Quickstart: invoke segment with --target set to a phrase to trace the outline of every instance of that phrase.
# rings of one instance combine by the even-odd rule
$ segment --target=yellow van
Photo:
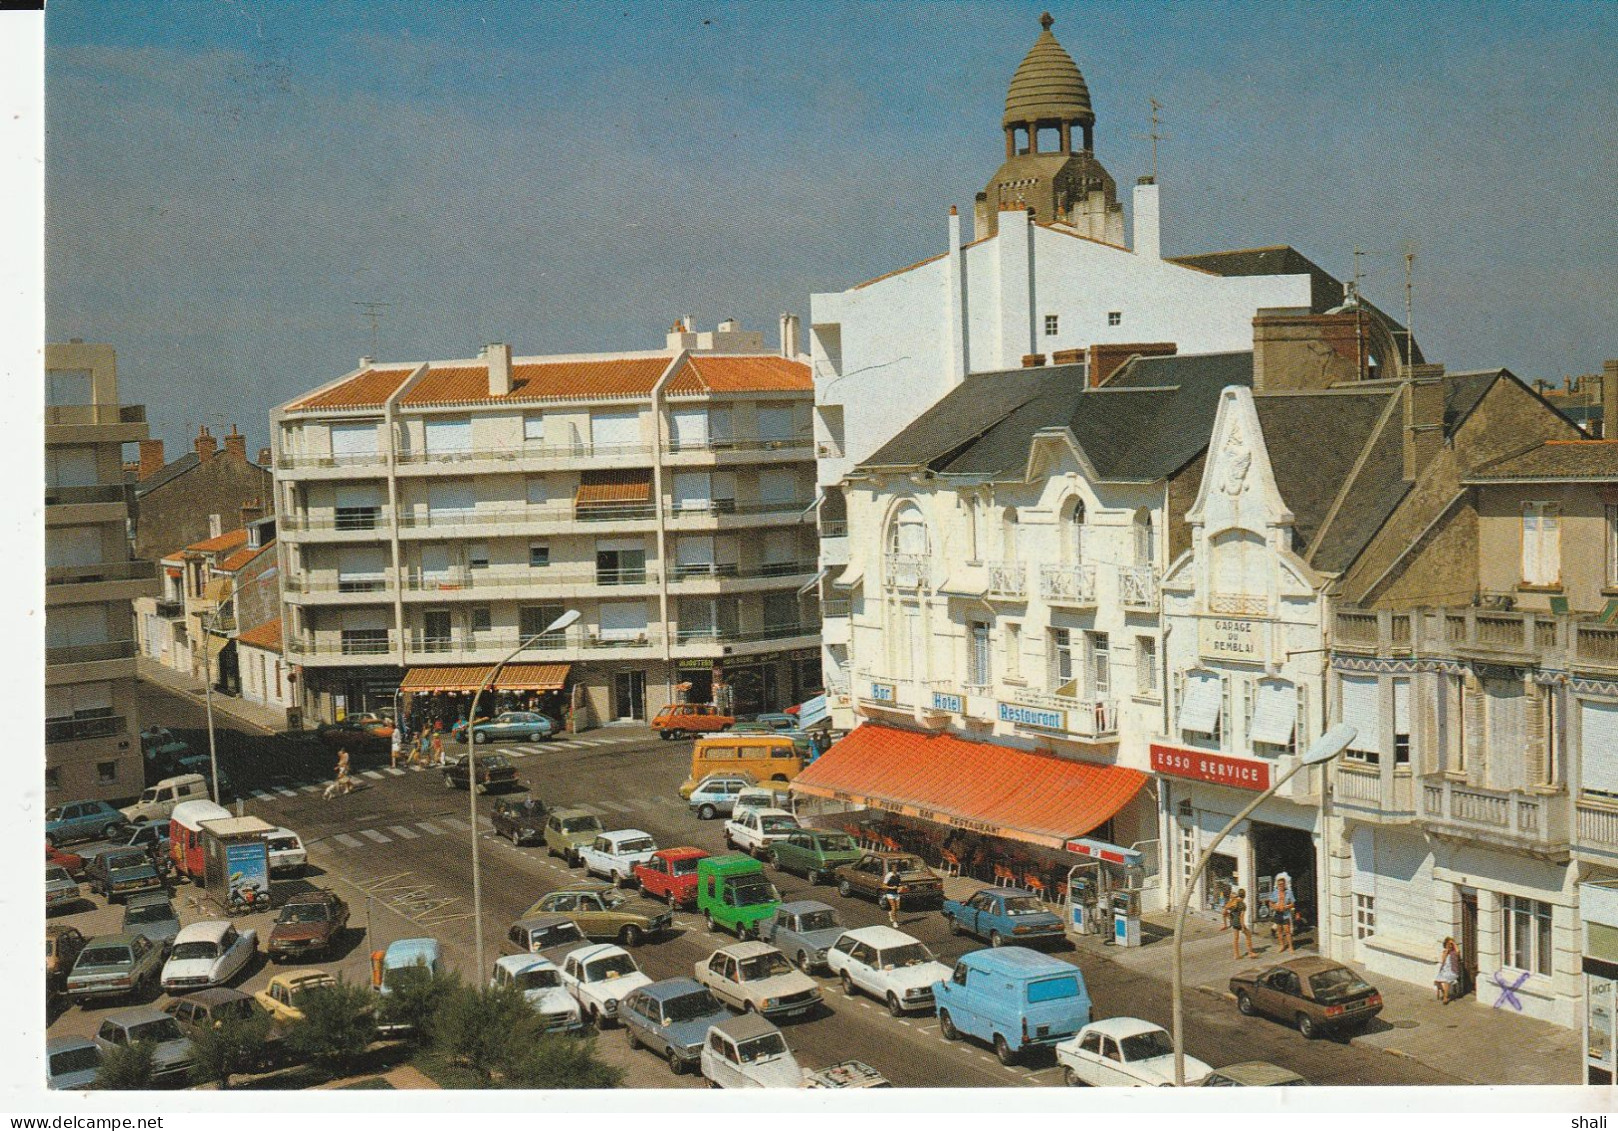
[[[691,775],[680,789],[680,795],[687,799],[705,777],[715,774],[744,775],[759,783],[791,781],[805,766],[805,751],[788,735],[766,733],[736,734],[726,732],[699,737],[695,742],[692,754]]]

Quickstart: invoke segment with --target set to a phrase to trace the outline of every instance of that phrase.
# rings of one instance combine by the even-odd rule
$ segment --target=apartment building
[[[783,317],[783,356],[764,353],[763,336],[727,322],[711,333],[678,322],[661,352],[514,358],[502,343],[471,359],[382,366],[363,358],[359,369],[273,412],[286,660],[299,668],[304,707],[318,717],[391,705],[399,692],[464,698],[492,664],[571,607],[583,616],[566,634],[543,638],[502,683],[502,690],[538,695],[582,724],[644,719],[675,698],[732,700],[737,710],[777,709],[820,690],[815,542],[808,518],[815,499],[809,370],[792,352],[793,319]]]
[[[135,796],[144,788],[130,602],[157,589],[152,562],[131,560],[128,524],[129,502],[123,479],[122,447],[148,437],[144,407],[118,403],[115,349],[111,345],[76,342],[47,344],[45,357],[46,716],[46,798],[49,805],[77,799],[117,799]]]

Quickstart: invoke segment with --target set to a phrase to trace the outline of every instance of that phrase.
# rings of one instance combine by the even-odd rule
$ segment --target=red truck
[[[683,846],[663,849],[654,852],[649,860],[634,867],[634,877],[642,894],[664,900],[672,907],[695,908],[697,900],[697,865],[699,860],[711,854],[696,847]]]

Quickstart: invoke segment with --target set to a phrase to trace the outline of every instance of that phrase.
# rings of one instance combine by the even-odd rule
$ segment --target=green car
[[[771,844],[769,850],[772,863],[781,870],[804,876],[812,885],[829,881],[833,870],[839,865],[856,862],[864,853],[847,833],[811,828],[803,828]]]
[[[721,928],[743,939],[757,936],[760,921],[771,918],[780,902],[780,895],[766,877],[760,863],[745,854],[732,854],[723,856],[702,858],[698,863],[697,907],[703,912],[709,931]]]
[[[544,830],[544,842],[548,855],[562,857],[570,867],[580,864],[579,849],[592,844],[596,836],[605,830],[596,815],[575,807],[551,810],[547,817]]]

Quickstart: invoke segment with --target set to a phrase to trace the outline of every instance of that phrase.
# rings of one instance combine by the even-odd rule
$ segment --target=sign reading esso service
[[[1222,617],[1204,617],[1199,622],[1199,648],[1202,656],[1210,658],[1260,662],[1265,658],[1264,639],[1264,622],[1246,619]]]
[[[1270,786],[1270,764],[1243,758],[1235,758],[1189,749],[1152,744],[1150,748],[1150,764],[1153,772],[1262,792]]]

